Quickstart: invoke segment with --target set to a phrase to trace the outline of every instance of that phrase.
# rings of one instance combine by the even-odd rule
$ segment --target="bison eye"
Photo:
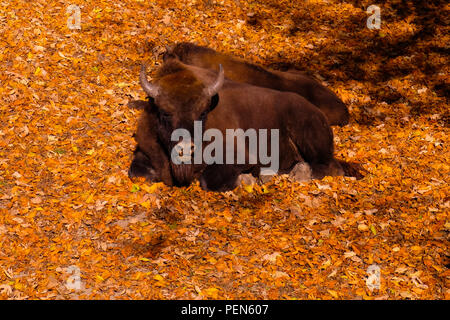
[[[148,101],[152,108],[153,107],[155,106],[155,101],[153,97],[151,97],[147,96],[146,99]]]

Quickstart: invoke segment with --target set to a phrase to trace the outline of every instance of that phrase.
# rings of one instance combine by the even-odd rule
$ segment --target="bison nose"
[[[178,143],[173,147],[172,156],[172,158],[173,162],[177,164],[184,163],[191,163],[191,160],[195,150],[195,144],[191,142],[182,141]]]
[[[194,152],[195,150],[195,146],[192,142],[189,149],[189,145],[185,146],[184,146],[181,148],[179,148],[178,153],[180,157],[183,157],[183,155],[187,156],[191,156]],[[187,151],[186,154],[184,154],[185,150],[186,147]]]

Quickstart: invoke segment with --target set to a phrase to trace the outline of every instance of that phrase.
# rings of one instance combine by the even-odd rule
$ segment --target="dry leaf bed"
[[[287,1],[283,0],[223,1],[70,1],[81,8],[81,31],[67,29],[67,1],[1,1],[0,36],[0,297],[4,299],[164,299],[197,298],[242,299],[448,299],[449,190],[448,61],[448,6],[439,0],[402,8],[399,1],[387,1],[382,7],[382,30],[366,29],[368,1]],[[140,62],[155,66],[165,45],[177,41],[192,41],[263,64],[283,69],[293,66],[321,79],[350,106],[352,121],[347,127],[334,128],[337,157],[362,164],[367,173],[363,179],[331,178],[299,184],[280,177],[264,186],[246,187],[224,194],[203,192],[198,185],[180,189],[128,179],[127,171],[135,143],[132,137],[139,111],[127,109],[128,100],[145,97],[137,82]],[[376,263],[381,269],[381,289],[372,291],[366,286],[367,267]],[[81,290],[70,289],[68,267],[80,269]]]

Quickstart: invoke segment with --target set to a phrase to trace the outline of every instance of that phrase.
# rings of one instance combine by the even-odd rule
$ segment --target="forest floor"
[[[11,0],[0,2],[0,120],[0,299],[450,299],[449,242],[450,212],[449,161],[449,5],[442,1],[385,1],[381,7],[381,30],[366,27],[368,1],[319,1],[256,0],[186,1],[176,0],[70,1],[80,6],[81,30],[68,29],[72,20],[67,1]],[[296,68],[314,77],[332,89],[350,107],[351,121],[346,127],[334,127],[336,158],[361,164],[366,172],[363,179],[328,177],[299,184],[280,177],[263,186],[246,186],[227,193],[204,192],[197,183],[185,189],[128,179],[127,173],[135,143],[132,137],[140,111],[128,109],[128,101],[146,97],[138,82],[139,67],[144,62],[154,71],[167,44],[188,40],[277,69]],[[380,284],[377,289],[367,285],[369,267],[380,271]]]

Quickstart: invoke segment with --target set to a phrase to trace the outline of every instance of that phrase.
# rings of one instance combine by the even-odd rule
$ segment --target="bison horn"
[[[150,83],[147,79],[147,78],[144,65],[141,66],[140,77],[140,82],[141,86],[145,92],[149,97],[155,98],[159,93],[159,87],[156,85]]]
[[[217,78],[214,83],[207,87],[206,87],[205,91],[207,95],[211,97],[215,95],[216,95],[223,85],[224,81],[224,71],[222,66],[220,63],[219,68],[219,72]]]

